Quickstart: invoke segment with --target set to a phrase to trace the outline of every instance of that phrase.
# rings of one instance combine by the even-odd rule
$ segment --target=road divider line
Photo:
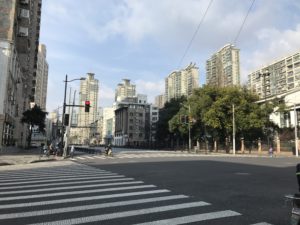
[[[29,208],[27,207],[43,206],[48,205],[61,204],[68,203],[85,201],[94,200],[108,199],[115,198],[127,197],[144,195],[148,195],[165,193],[169,193],[170,191],[166,189],[157,189],[159,190],[142,191],[132,192],[120,193],[116,194],[100,195],[84,197],[72,198],[64,199],[52,200],[48,200],[37,202],[32,202],[9,204],[4,204],[0,205],[0,209],[23,208],[24,207]]]
[[[228,210],[224,210],[226,211],[222,211],[207,213],[199,214],[188,216],[179,217],[168,219],[160,220],[149,222],[142,223],[136,224],[134,225],[169,225],[167,224],[177,225],[190,223],[204,221],[208,220],[224,218],[228,217],[237,216],[241,215],[241,214],[234,211]]]
[[[27,212],[14,213],[4,214],[0,214],[0,220],[16,218],[32,217],[37,216],[48,215],[65,213],[79,211],[98,209],[125,206],[148,203],[165,201],[172,200],[187,198],[188,198],[188,196],[182,195],[172,195],[170,196],[156,197],[150,198],[146,198],[134,200],[121,201],[104,203],[98,204],[87,205],[70,207],[59,208],[44,210],[33,211]]]
[[[105,214],[92,216],[76,218],[46,222],[31,224],[29,225],[52,225],[67,224],[69,225],[86,223],[102,221],[120,218],[123,218],[133,216],[142,215],[160,212],[165,212],[174,210],[185,209],[189,208],[205,206],[210,205],[210,204],[205,202],[199,201],[201,202],[195,202],[185,203],[170,205],[151,208],[139,209],[135,210],[127,211],[112,213]]]

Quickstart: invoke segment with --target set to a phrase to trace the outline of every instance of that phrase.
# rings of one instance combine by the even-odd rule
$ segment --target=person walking
[[[74,145],[72,145],[70,150],[70,154],[71,158],[73,158],[75,149]]]
[[[274,147],[270,146],[269,151],[269,156],[272,157],[273,157],[273,148]]]

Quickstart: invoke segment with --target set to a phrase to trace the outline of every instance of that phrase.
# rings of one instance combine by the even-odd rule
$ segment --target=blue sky
[[[212,54],[228,43],[232,43],[253,0],[214,0],[191,46],[182,63],[180,61],[208,5],[210,0],[49,0],[43,0],[40,41],[47,46],[47,59],[49,66],[47,108],[49,112],[62,105],[64,88],[64,80],[66,73],[70,79],[85,76],[87,72],[93,72],[100,83],[99,106],[108,107],[112,105],[116,86],[125,78],[131,79],[132,83],[137,85],[137,92],[141,94],[147,94],[149,102],[153,102],[155,96],[164,92],[164,80],[172,71],[184,68],[191,62],[195,62],[199,68],[200,76],[200,84],[205,84],[205,62]],[[241,79],[245,84],[249,72],[290,54],[300,51],[300,0],[256,0],[236,44],[240,51]],[[74,90],[79,88],[79,80],[68,84]]]

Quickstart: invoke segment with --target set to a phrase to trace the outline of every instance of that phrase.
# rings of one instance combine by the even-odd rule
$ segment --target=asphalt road
[[[106,158],[87,156],[73,159],[77,162],[66,161],[28,165],[21,167],[15,166],[13,170],[0,170],[0,224],[11,225],[22,225],[27,224],[36,225],[81,224],[122,225],[133,224],[137,225],[182,224],[235,225],[289,225],[290,205],[285,204],[284,195],[295,192],[297,188],[295,173],[295,166],[298,160],[293,158],[273,158],[197,156],[165,154],[158,154],[145,153],[135,157],[134,160],[126,155],[118,157]]]
[[[134,163],[126,162],[122,161],[117,163],[113,162],[110,164],[96,161],[84,162],[95,167],[107,170],[145,181],[145,183],[154,184],[158,187],[168,189],[175,193],[187,195],[195,199],[211,203],[210,211],[229,209],[241,213],[243,216],[236,217],[234,222],[232,218],[228,218],[228,224],[253,224],[261,221],[272,224],[284,225],[289,224],[290,204],[285,202],[284,195],[291,193],[295,193],[298,189],[295,174],[295,166],[299,160],[292,158],[275,158],[223,157],[205,157],[194,160],[180,161],[176,158],[174,162],[169,157],[167,161],[157,162],[149,162],[149,159],[140,159],[142,160],[135,159]],[[210,221],[206,221],[205,224],[226,224],[226,219]],[[194,209],[190,209],[191,214]]]

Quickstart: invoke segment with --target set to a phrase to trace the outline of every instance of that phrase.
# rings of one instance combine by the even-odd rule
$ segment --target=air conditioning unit
[[[28,36],[28,28],[26,27],[19,27],[19,33],[18,31],[19,36],[26,37]]]
[[[29,0],[20,0],[20,4],[29,4]]]

